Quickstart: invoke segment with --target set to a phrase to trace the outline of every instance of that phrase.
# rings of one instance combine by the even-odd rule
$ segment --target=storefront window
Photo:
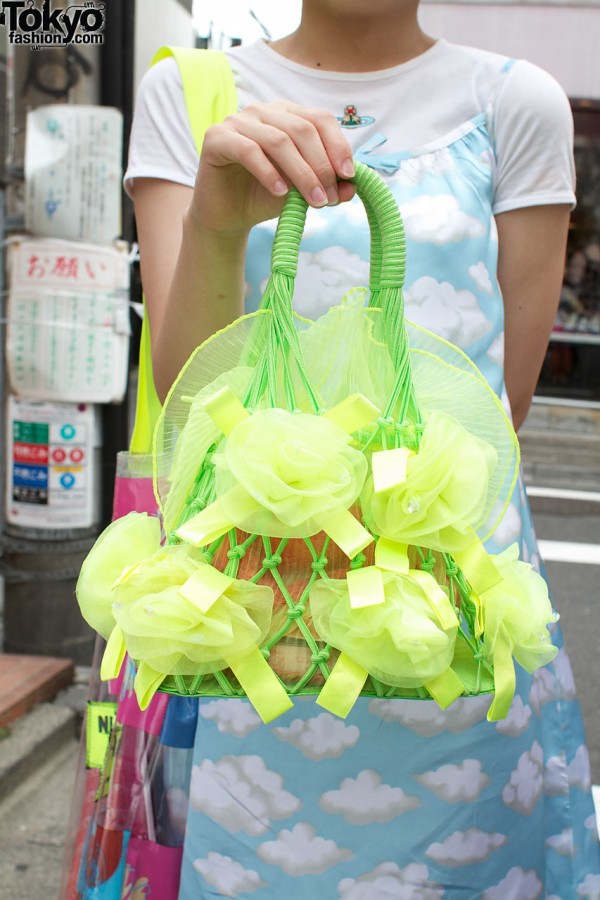
[[[600,402],[600,101],[572,100],[575,123],[575,158],[577,177],[577,206],[572,215],[563,285],[558,313],[537,390],[537,395],[583,401]]]

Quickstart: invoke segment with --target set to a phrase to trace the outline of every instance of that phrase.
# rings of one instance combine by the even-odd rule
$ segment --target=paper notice
[[[59,104],[38,107],[27,114],[25,159],[26,227],[31,234],[102,243],[109,243],[121,235],[122,145],[123,118],[120,111],[109,107]]]
[[[20,237],[10,243],[8,251],[8,290],[6,356],[9,381],[14,393],[24,397],[49,400],[97,403],[116,402],[122,399],[126,390],[130,330],[129,307],[129,263],[126,243],[120,242],[113,246],[101,246],[57,240]]]
[[[94,525],[98,517],[98,468],[96,456],[100,438],[96,410],[93,406],[84,404],[63,404],[25,400],[9,396],[7,413],[6,518],[8,523],[20,526],[49,529],[84,528]]]

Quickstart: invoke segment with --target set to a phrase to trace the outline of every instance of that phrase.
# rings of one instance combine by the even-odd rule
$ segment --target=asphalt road
[[[570,514],[534,513],[537,536],[543,550],[545,542],[552,542],[551,549],[560,554],[562,544],[568,543],[583,544],[582,556],[591,561],[587,563],[574,563],[544,558],[554,606],[560,614],[564,640],[569,655],[586,728],[594,784],[600,785],[600,719],[598,705],[598,694],[600,680],[600,502],[582,505],[578,511]]]
[[[534,501],[536,531],[542,547],[550,550],[545,560],[554,603],[560,613],[565,642],[569,653],[586,726],[594,783],[600,786],[600,719],[596,708],[600,672],[600,502],[577,503],[552,500]],[[49,759],[0,805],[0,900],[58,900],[65,839],[67,834],[72,792],[79,750],[74,740]],[[558,561],[550,557],[562,555],[561,548],[574,552],[570,544],[585,544],[580,554],[587,562],[577,563]]]

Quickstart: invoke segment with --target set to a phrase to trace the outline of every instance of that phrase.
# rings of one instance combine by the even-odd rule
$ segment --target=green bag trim
[[[167,57],[173,57],[178,65],[183,85],[186,107],[196,147],[200,154],[206,130],[213,124],[222,120],[237,109],[237,98],[233,74],[224,52],[165,46],[154,55],[151,65]],[[153,432],[162,407],[155,388],[152,370],[151,343],[148,319],[145,314],[142,322],[135,418],[130,447],[131,453],[151,453]]]

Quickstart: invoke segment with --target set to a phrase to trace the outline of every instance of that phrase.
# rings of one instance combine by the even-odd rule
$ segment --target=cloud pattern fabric
[[[236,699],[200,700],[179,900],[222,897],[348,900],[475,900],[565,900],[600,897],[597,832],[591,799],[589,763],[572,676],[558,625],[552,637],[560,649],[553,663],[529,676],[519,668],[516,694],[507,718],[495,724],[485,720],[491,697],[461,698],[444,711],[432,702],[360,698],[346,720],[337,719],[316,706],[313,697],[295,698],[293,709],[270,725],[263,725],[247,701]],[[397,155],[397,171],[386,177],[403,214],[407,238],[406,315],[465,350],[502,397],[503,311],[496,273],[497,235],[492,214],[492,151],[484,119],[480,116],[429,152]],[[300,255],[295,303],[298,313],[314,319],[339,301],[345,289],[368,281],[368,227],[361,202],[319,211],[310,209]],[[540,567],[529,507],[521,484],[488,549],[497,554],[517,539],[522,559]],[[248,257],[247,310],[256,309],[268,274],[270,246],[275,223],[265,223],[253,230]],[[378,167],[376,152],[362,160]]]

